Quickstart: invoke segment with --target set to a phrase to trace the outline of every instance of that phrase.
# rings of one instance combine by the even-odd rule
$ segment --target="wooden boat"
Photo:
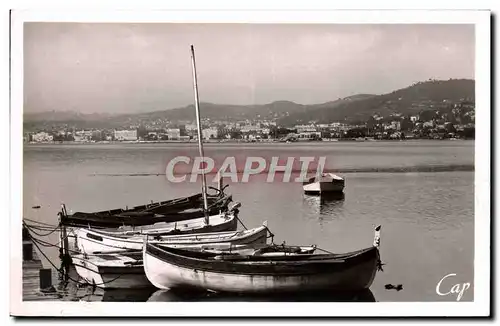
[[[202,194],[196,194],[191,196],[160,202],[153,202],[149,204],[123,209],[122,208],[110,210],[89,213],[85,212],[75,212],[69,216],[64,206],[60,213],[61,217],[61,222],[64,226],[75,227],[112,228],[125,225],[136,226],[147,225],[162,222],[171,222],[180,221],[197,218],[205,216],[203,198]],[[224,194],[221,190],[220,194],[207,196],[207,212],[212,215],[228,209],[228,205],[232,202],[232,196]]]
[[[306,194],[321,194],[342,193],[345,186],[345,182],[344,178],[332,173],[322,173],[315,176],[309,178],[303,182],[303,189]]]
[[[162,222],[150,225],[136,226],[123,226],[116,228],[102,229],[69,227],[64,227],[67,234],[68,246],[70,250],[78,251],[82,250],[99,251],[105,252],[107,244],[112,246],[117,244],[109,239],[123,238],[124,239],[145,234],[149,234],[159,236],[172,236],[231,231],[236,231],[238,221],[237,216],[239,212],[240,203],[235,203],[229,207],[227,211],[216,215],[209,216],[208,223],[206,217],[183,221],[166,223]],[[82,240],[85,247],[81,246],[80,240]],[[85,236],[82,238],[82,231]]]
[[[245,255],[235,255],[231,257],[222,257],[217,253],[184,250],[176,248],[163,247],[146,242],[143,248],[143,260],[145,273],[152,284],[161,289],[187,288],[220,292],[253,293],[292,293],[322,291],[360,291],[370,287],[376,274],[379,264],[379,255],[380,225],[375,230],[374,246],[355,251],[341,254],[302,254],[273,256]]]
[[[205,233],[236,230],[237,224],[236,214],[231,207],[230,210],[219,214],[209,216],[210,223],[206,223],[206,218],[197,218],[183,221],[173,222],[162,222],[149,225],[135,226],[123,226],[116,228],[100,229],[100,232],[110,235],[118,235],[127,236],[143,234],[164,235],[174,235],[198,233]]]
[[[176,235],[156,235],[149,241],[154,244],[161,244],[179,248],[184,248],[195,247],[199,248],[214,243],[234,245],[235,244],[258,244],[266,242],[268,231],[266,224],[262,226],[248,230],[190,234]],[[144,240],[142,235],[120,235],[107,233],[100,230],[87,229],[81,228],[76,231],[77,237],[78,250],[87,253],[104,253],[119,250],[142,250]]]
[[[142,288],[149,288],[153,287],[145,275],[143,267],[141,251],[128,252],[88,255],[86,254],[73,255],[71,258],[74,266],[78,274],[82,279],[90,284],[100,288],[112,289],[125,288],[131,289]]]
[[[72,255],[72,262],[79,276],[88,283],[99,288],[112,289],[131,289],[148,288],[153,287],[145,275],[143,264],[143,255],[142,250],[121,250],[119,251],[112,251],[105,253],[95,253],[91,254],[85,253]],[[265,244],[266,238],[264,233],[264,239],[257,239],[257,243],[238,244],[238,240],[221,242],[206,243],[197,247],[192,246],[188,243],[178,246],[193,252],[208,252],[229,258],[241,255],[258,255],[265,256],[282,254],[293,255],[310,253],[314,252],[315,247],[299,247]],[[169,247],[172,245],[160,244],[156,244],[160,247]]]

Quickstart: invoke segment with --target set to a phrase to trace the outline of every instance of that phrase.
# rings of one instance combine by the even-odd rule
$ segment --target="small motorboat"
[[[181,288],[223,292],[246,293],[293,293],[323,291],[359,291],[370,288],[380,264],[379,246],[380,240],[380,225],[375,230],[375,237],[373,246],[352,252],[337,254],[311,254],[251,255],[222,255],[216,252],[204,251],[193,251],[160,246],[146,242],[143,248],[143,260],[145,273],[151,283],[161,289],[172,289]]]
[[[72,262],[79,276],[90,285],[100,288],[113,289],[121,289],[154,288],[147,278],[144,272],[142,260],[142,251],[131,251],[127,252],[100,254],[91,254],[93,255],[84,254],[72,255]]]
[[[306,194],[311,194],[315,195],[326,194],[338,193],[339,194],[343,192],[345,185],[345,180],[340,176],[333,173],[323,173],[309,178],[303,182],[303,189]]]

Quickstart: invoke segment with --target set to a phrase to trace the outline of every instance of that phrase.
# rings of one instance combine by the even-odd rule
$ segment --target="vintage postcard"
[[[490,12],[486,10],[422,11],[66,11],[12,10],[11,15],[11,195],[10,312],[12,316],[281,316],[285,317],[490,316]]]

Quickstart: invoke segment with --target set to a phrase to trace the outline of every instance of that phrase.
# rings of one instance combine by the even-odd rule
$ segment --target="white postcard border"
[[[491,101],[490,86],[490,12],[486,10],[478,11],[437,11],[378,10],[346,11],[151,11],[133,10],[111,11],[74,10],[42,11],[12,11],[12,55],[11,149],[10,164],[11,170],[10,255],[11,315],[32,316],[242,316],[250,316],[256,314],[260,316],[410,316],[486,316],[490,314],[490,120]],[[390,302],[368,303],[217,303],[183,303],[179,302],[159,303],[45,302],[22,302],[22,250],[21,246],[22,188],[22,158],[23,59],[22,54],[23,36],[22,25],[26,21],[89,22],[164,22],[168,21],[180,23],[197,22],[310,23],[411,23],[476,24],[476,129],[475,152],[475,245],[474,302]]]

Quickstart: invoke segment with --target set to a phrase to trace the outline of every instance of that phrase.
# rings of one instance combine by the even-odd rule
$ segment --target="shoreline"
[[[475,141],[475,138],[467,139],[457,138],[435,139],[422,138],[400,139],[375,139],[370,138],[366,139],[329,139],[314,141],[303,141],[287,142],[276,140],[262,140],[258,141],[236,140],[206,140],[202,143],[209,144],[304,144],[339,143],[343,143],[347,142],[354,143],[379,142],[408,142],[431,141]],[[23,146],[28,145],[106,145],[129,144],[190,144],[197,145],[197,140],[184,141],[178,140],[163,140],[161,141],[101,141],[95,142],[62,141],[40,142],[23,142]]]

